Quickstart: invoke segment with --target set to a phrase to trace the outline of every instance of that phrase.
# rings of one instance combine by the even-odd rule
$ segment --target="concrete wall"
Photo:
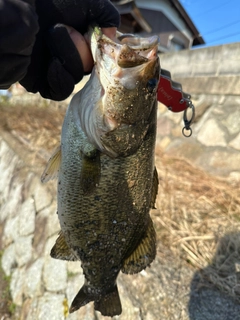
[[[240,94],[240,43],[233,43],[233,44],[217,46],[192,50],[185,50],[174,53],[166,53],[160,55],[161,63],[161,67],[170,71],[173,79],[181,83],[184,91],[195,94],[215,94],[238,95]]]

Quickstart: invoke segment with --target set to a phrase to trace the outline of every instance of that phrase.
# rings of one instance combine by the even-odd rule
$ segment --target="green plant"
[[[2,268],[2,259],[3,251],[0,251],[0,318],[6,314],[10,316],[14,314],[16,307],[17,306],[13,303],[10,288],[11,276],[7,276]]]

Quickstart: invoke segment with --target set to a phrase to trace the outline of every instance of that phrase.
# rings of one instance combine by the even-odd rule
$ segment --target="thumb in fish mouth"
[[[90,73],[93,67],[94,63],[90,47],[90,43],[86,33],[84,36],[75,29],[73,27],[66,25],[64,25],[66,28],[68,32],[70,37],[75,45],[78,51],[81,58],[85,74],[86,73]],[[115,38],[117,29],[116,27],[111,27],[107,28],[103,28],[101,29],[102,33],[106,35],[108,38],[113,39]]]
[[[103,34],[105,34],[108,38],[113,39],[116,37],[116,33],[117,29],[116,27],[111,27],[107,28],[101,28]]]
[[[91,51],[89,44],[86,40],[84,36],[75,29],[72,27],[66,25],[62,25],[65,26],[68,32],[71,39],[75,45],[77,49],[82,61],[83,67],[85,73],[90,73],[93,67],[94,63],[92,56]]]
[[[117,29],[116,27],[110,27],[106,28],[101,28],[101,32],[106,36],[111,39],[114,40],[116,39],[116,35]],[[90,47],[90,39],[89,34],[88,32],[84,34],[84,37],[89,47]]]

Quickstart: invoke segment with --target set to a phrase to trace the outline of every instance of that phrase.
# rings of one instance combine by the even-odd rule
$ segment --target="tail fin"
[[[86,291],[86,287],[84,284],[82,287],[75,297],[73,301],[69,310],[69,313],[72,313],[76,311],[80,308],[85,305],[91,301],[93,301],[93,298],[88,296],[85,292]]]
[[[100,300],[96,301],[95,300],[94,306],[95,310],[100,311],[103,316],[108,316],[112,317],[116,315],[120,315],[122,311],[121,303],[117,287],[117,285],[115,285],[112,291],[104,295]]]
[[[112,317],[116,315],[120,315],[122,311],[121,303],[118,291],[116,284],[111,291],[104,295],[100,296],[100,300],[95,300],[94,305],[95,310],[100,311],[103,316],[108,316]],[[87,289],[85,285],[83,285],[83,286],[78,293],[74,299],[69,310],[69,313],[72,313],[76,311],[83,306],[90,302],[94,300],[93,296],[86,293]]]

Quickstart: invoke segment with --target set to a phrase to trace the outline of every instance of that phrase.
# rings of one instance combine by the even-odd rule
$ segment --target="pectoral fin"
[[[152,189],[151,199],[151,203],[150,207],[153,209],[155,209],[155,204],[158,191],[158,186],[159,182],[158,177],[158,173],[156,168],[155,166],[153,174]]]
[[[95,153],[90,156],[89,156],[85,154],[82,155],[82,162],[81,179],[80,183],[83,190],[84,194],[89,194],[95,189],[98,184],[100,179],[101,171],[100,152],[97,150],[95,150]]]
[[[60,231],[59,236],[56,241],[56,242],[51,251],[50,254],[51,257],[56,259],[72,261],[76,261],[78,260],[67,244],[63,233],[64,232]]]
[[[136,249],[133,251],[131,255],[124,260],[123,266],[121,270],[124,273],[128,274],[132,274],[137,273],[149,266],[154,259],[156,255],[156,234],[154,229],[153,224],[151,219],[149,219],[149,225],[146,232],[140,242]]]
[[[41,177],[41,182],[44,183],[45,183],[52,179],[57,178],[60,166],[61,160],[61,146],[60,146],[56,148],[48,162],[46,167]]]

